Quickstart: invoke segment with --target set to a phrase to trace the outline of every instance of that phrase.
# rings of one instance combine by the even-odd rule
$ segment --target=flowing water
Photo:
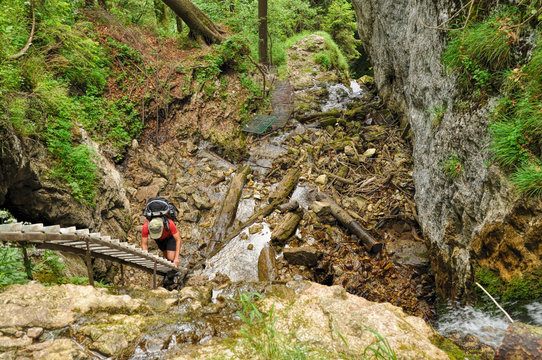
[[[322,105],[322,112],[325,112],[337,109],[342,110],[347,110],[347,104],[352,102],[357,99],[360,99],[364,93],[364,92],[359,85],[355,80],[350,80],[350,88],[342,84],[335,84],[327,86],[328,94],[328,98],[326,102]]]
[[[437,327],[438,332],[445,336],[455,334],[459,334],[462,338],[466,335],[475,335],[483,343],[495,348],[497,348],[503,339],[507,328],[510,323],[506,316],[498,309],[493,311],[477,309],[470,306],[459,307],[448,304],[439,315],[439,323]],[[533,302],[526,305],[517,305],[509,304],[503,306],[514,320],[537,326],[542,326],[542,302]]]

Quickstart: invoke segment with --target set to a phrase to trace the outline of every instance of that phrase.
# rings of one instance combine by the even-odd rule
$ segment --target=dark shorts
[[[154,239],[159,249],[163,251],[167,250],[171,251],[175,251],[176,249],[176,242],[172,235],[162,240],[158,240]]]

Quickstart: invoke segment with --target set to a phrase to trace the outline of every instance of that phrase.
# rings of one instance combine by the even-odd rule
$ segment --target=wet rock
[[[299,204],[298,201],[294,200],[287,203],[282,204],[278,207],[279,211],[283,212],[283,213],[291,211],[293,211],[299,208]]]
[[[303,247],[297,247],[287,248],[283,249],[283,255],[285,259],[289,263],[293,265],[300,265],[309,267],[313,267],[317,265],[319,257],[317,250],[308,246]]]
[[[90,337],[93,341],[90,348],[98,351],[106,355],[114,356],[119,354],[129,346],[130,342],[140,335],[148,319],[140,315],[127,316],[129,315],[117,314],[119,315],[113,315],[101,320],[99,324],[94,324],[83,327],[77,332]]]
[[[261,251],[258,260],[258,277],[259,281],[271,281],[275,280],[277,274],[276,263],[276,259],[275,261],[276,255],[275,250],[269,246],[265,246]]]
[[[206,195],[201,195],[193,192],[192,196],[193,202],[194,200],[194,205],[197,209],[202,210],[206,210],[211,209],[213,205],[211,203],[209,199]]]
[[[495,355],[494,360],[506,360],[510,359],[533,360],[537,360],[542,358],[542,328],[518,322],[510,323],[504,338]]]

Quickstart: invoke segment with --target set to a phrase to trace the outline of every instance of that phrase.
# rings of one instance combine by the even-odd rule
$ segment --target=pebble
[[[39,327],[32,327],[27,330],[27,333],[28,337],[33,338],[38,338],[43,332],[43,328]]]
[[[323,175],[318,176],[315,181],[317,183],[322,185],[326,185],[327,181],[327,177],[324,173]]]
[[[263,229],[263,224],[258,224],[251,226],[249,229],[249,233],[251,234],[255,234],[259,232]]]
[[[249,245],[248,243],[247,249],[249,250],[253,250],[254,248],[254,246],[251,242]]]

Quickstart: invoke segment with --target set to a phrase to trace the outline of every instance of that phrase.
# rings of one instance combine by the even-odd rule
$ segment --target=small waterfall
[[[349,88],[342,84],[335,84],[327,86],[328,94],[328,98],[325,104],[322,105],[322,112],[330,111],[336,109],[343,110],[347,110],[347,104],[352,102],[356,99],[360,99],[364,93],[364,92],[359,85],[356,80],[351,80],[350,83],[350,88]]]

